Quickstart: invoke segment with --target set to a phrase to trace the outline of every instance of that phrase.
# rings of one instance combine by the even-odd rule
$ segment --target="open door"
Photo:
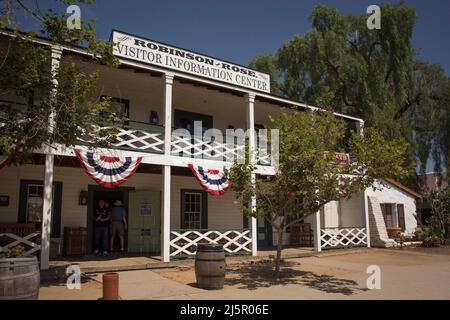
[[[161,214],[160,209],[160,192],[154,191],[131,191],[129,194],[128,230],[128,252],[133,253],[160,253],[160,218]]]

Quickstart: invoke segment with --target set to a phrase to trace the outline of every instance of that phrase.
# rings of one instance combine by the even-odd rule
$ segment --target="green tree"
[[[72,57],[66,56],[60,59],[60,65],[56,75],[57,84],[53,80],[51,66],[51,51],[49,47],[40,45],[33,41],[38,35],[32,32],[24,32],[18,22],[18,16],[24,14],[38,22],[41,29],[39,36],[43,36],[57,46],[84,46],[97,62],[113,67],[118,64],[110,44],[95,39],[95,29],[92,21],[82,21],[79,29],[67,29],[67,16],[64,9],[62,13],[50,10],[43,12],[29,2],[17,0],[3,1],[0,11],[0,24],[10,35],[2,37],[0,49],[0,124],[0,150],[3,154],[14,155],[13,160],[19,163],[26,160],[30,153],[44,145],[53,145],[57,143],[72,147],[81,139],[89,141],[95,146],[109,144],[114,138],[119,117],[110,110],[108,99],[100,102],[94,95],[98,78],[97,74],[83,72]],[[91,4],[90,0],[57,0],[54,5]],[[54,126],[49,131],[49,117],[53,113],[55,122]],[[106,124],[99,128],[100,123]]]
[[[286,228],[304,218],[317,212],[324,204],[342,197],[350,198],[353,194],[372,186],[375,178],[395,177],[400,178],[407,174],[408,170],[403,167],[403,159],[408,148],[404,140],[388,141],[373,129],[367,129],[364,136],[353,132],[349,143],[350,153],[356,159],[347,165],[336,165],[334,161],[335,153],[344,151],[341,147],[345,134],[345,124],[328,112],[321,111],[310,114],[299,112],[290,115],[283,113],[272,119],[272,127],[279,130],[279,167],[275,175],[265,178],[260,177],[252,184],[251,173],[254,168],[250,163],[234,164],[229,173],[238,202],[245,215],[266,219],[278,233],[278,243],[275,270],[276,278],[280,277],[280,262],[282,250],[282,238]],[[248,205],[252,196],[256,196],[256,212]]]
[[[376,127],[387,140],[403,138],[409,142],[409,153],[405,160],[409,166],[419,158],[424,166],[428,157],[431,152],[438,167],[444,161],[449,164],[449,144],[448,121],[438,120],[441,125],[433,124],[432,115],[448,118],[450,103],[448,99],[448,84],[449,80],[438,66],[433,66],[416,60],[411,40],[416,20],[416,15],[413,9],[403,4],[390,5],[385,3],[381,7],[381,30],[369,30],[366,25],[367,15],[340,15],[337,9],[318,5],[309,16],[313,28],[303,36],[296,35],[284,43],[270,59],[263,55],[265,62],[272,61],[272,65],[254,63],[262,59],[258,55],[250,64],[264,71],[278,69],[280,75],[276,86],[284,96],[310,104],[321,106],[321,98],[330,94],[334,97],[327,107],[336,111],[363,118],[367,127]]]

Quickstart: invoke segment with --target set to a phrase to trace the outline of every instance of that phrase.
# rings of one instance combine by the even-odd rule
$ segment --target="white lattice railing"
[[[23,247],[26,251],[21,255],[26,256],[33,254],[41,249],[40,245],[34,242],[33,243],[33,239],[38,238],[41,232],[35,232],[22,237],[11,233],[0,233],[0,244],[4,244],[0,246],[0,253],[6,252],[11,249],[19,245]]]
[[[148,152],[155,153],[163,153],[164,147],[164,133],[160,132],[153,132],[145,130],[128,128],[129,129],[122,128],[117,135],[116,140],[113,144],[115,147],[128,149],[136,151]]]
[[[251,253],[251,235],[249,229],[239,230],[234,229],[232,230],[172,230],[170,234],[170,256],[174,257],[179,256],[191,256],[196,254],[197,245],[203,243],[215,243],[222,244],[225,252],[229,254],[247,254]]]
[[[229,144],[225,142],[217,141],[205,141],[201,138],[197,137],[192,137],[177,135],[172,135],[172,155],[176,156],[220,161],[229,162],[233,162],[235,159],[239,161],[245,156],[244,145],[236,144]],[[271,158],[267,151],[268,150],[261,150],[257,155],[257,160],[260,165],[271,165]]]
[[[242,157],[244,153],[244,145],[230,144],[214,141],[205,141],[201,138],[197,137],[188,137],[176,135],[172,135],[172,155],[193,158],[216,160],[221,161],[232,162],[235,157]]]
[[[322,249],[333,248],[348,247],[363,246],[367,245],[367,237],[366,228],[349,227],[351,228],[327,228],[321,229],[320,243]]]

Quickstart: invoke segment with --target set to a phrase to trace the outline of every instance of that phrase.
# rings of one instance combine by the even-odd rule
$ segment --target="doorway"
[[[129,191],[134,190],[134,188],[126,187],[118,187],[109,189],[94,185],[88,185],[88,199],[87,226],[87,252],[91,254],[94,250],[95,238],[94,215],[96,209],[97,209],[99,200],[104,200],[108,205],[111,210],[113,202],[119,199],[123,204],[127,215],[126,218],[128,222]],[[113,240],[113,252],[120,252],[120,239],[116,236]],[[125,251],[128,246],[128,231],[126,228],[124,238],[125,242],[124,245]],[[108,248],[111,248],[110,240],[110,233],[108,236]]]

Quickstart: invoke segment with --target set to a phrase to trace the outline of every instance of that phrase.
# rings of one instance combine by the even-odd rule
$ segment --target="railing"
[[[225,253],[229,255],[242,254],[251,254],[251,245],[252,241],[250,231],[249,229],[242,229],[220,230],[216,229],[206,230],[172,230],[170,233],[170,256],[175,257],[192,256],[196,254],[197,245],[204,243],[217,243],[223,245]]]
[[[225,137],[220,141],[203,140],[203,137],[185,136],[173,134],[171,138],[171,155],[180,157],[202,159],[213,160],[227,162],[232,162],[235,160],[241,160],[245,153],[244,150],[245,146],[237,143],[228,144]],[[113,147],[123,150],[160,154],[164,154],[164,127],[136,121],[129,121],[120,128],[115,140],[112,144]],[[269,146],[259,151],[256,156],[258,165],[270,166],[271,162],[271,157],[267,150],[271,147]],[[90,143],[86,139],[83,143]]]
[[[129,122],[131,123],[120,129],[119,133],[117,134],[116,141],[113,145],[118,148],[127,150],[162,154],[164,151],[164,129],[161,127],[138,122]]]
[[[228,162],[232,162],[235,160],[241,160],[245,154],[244,145],[236,144],[237,143],[230,144],[226,143],[226,137],[223,137],[223,140],[219,142],[217,141],[205,140],[201,137],[195,137],[176,135],[172,135],[171,154],[174,156],[221,161]],[[256,155],[258,164],[269,166],[271,162],[270,154],[265,150]]]
[[[320,243],[321,243],[321,249],[342,248],[362,246],[367,246],[367,237],[366,228],[356,227],[349,227],[347,228],[325,228],[321,229]]]
[[[40,232],[34,232],[21,237],[22,236],[10,233],[0,233],[0,253],[6,253],[15,247],[19,246],[23,247],[24,251],[20,255],[27,256],[31,255],[40,250],[41,246],[34,241],[40,241]]]

